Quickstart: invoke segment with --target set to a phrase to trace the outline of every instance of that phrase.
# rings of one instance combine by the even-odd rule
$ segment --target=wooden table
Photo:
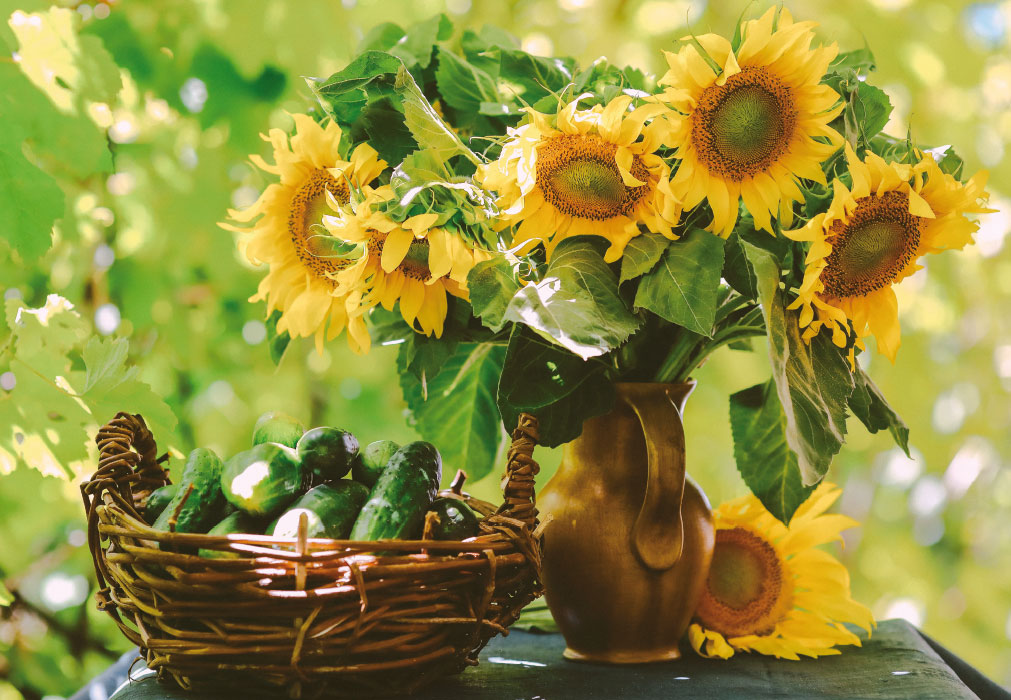
[[[849,700],[896,698],[923,700],[1011,700],[1011,694],[984,677],[979,672],[902,620],[883,621],[862,648],[846,647],[841,655],[812,660],[787,661],[743,653],[728,661],[701,659],[690,650],[682,660],[670,663],[620,667],[582,664],[562,660],[563,640],[559,635],[513,631],[508,637],[494,639],[481,655],[481,664],[412,697],[421,700],[612,700],[620,698],[675,698],[683,700],[792,698],[810,700],[818,698],[845,698]],[[134,682],[126,682],[127,669],[138,657],[132,652],[70,700],[210,700],[210,696],[189,694],[157,681],[140,661],[133,668]]]

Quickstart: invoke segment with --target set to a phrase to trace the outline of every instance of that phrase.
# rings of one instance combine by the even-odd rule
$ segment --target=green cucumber
[[[371,490],[369,499],[355,522],[350,535],[350,540],[416,539],[421,536],[426,512],[432,504],[438,490],[442,471],[441,457],[437,449],[429,443],[418,441],[404,446],[395,453]]]
[[[234,511],[219,522],[209,530],[208,535],[222,536],[232,534],[261,534],[263,530],[263,521],[240,511]],[[203,548],[198,551],[200,556],[208,558],[237,558],[241,556],[236,552]]]
[[[221,472],[220,487],[226,499],[240,510],[252,516],[271,516],[282,510],[300,495],[304,476],[303,470],[295,450],[280,444],[269,442],[260,444],[229,459]]]
[[[363,485],[351,480],[340,480],[315,487],[302,496],[283,513],[268,531],[273,536],[289,538],[297,538],[299,519],[302,513],[307,514],[307,537],[314,538],[346,539],[362,507],[368,499],[370,491]]]
[[[169,503],[179,490],[179,483],[166,485],[155,490],[150,493],[145,504],[144,513],[148,523],[154,522],[165,509]]]
[[[372,488],[394,454],[400,449],[400,445],[390,440],[380,440],[371,443],[362,449],[358,457],[352,465],[352,478],[368,487]]]
[[[301,423],[292,416],[279,412],[267,412],[260,416],[255,425],[253,436],[253,446],[271,442],[294,448],[305,431]]]
[[[479,520],[476,514],[461,500],[453,498],[437,498],[428,511],[436,513],[438,520],[432,528],[432,538],[438,540],[462,540],[479,534]]]
[[[316,427],[303,434],[296,444],[296,452],[312,481],[317,484],[340,479],[350,471],[359,451],[359,443],[355,436],[349,432],[340,429],[328,427]]]
[[[225,503],[220,484],[223,467],[221,459],[209,448],[197,448],[189,454],[176,493],[152,525],[155,530],[169,531],[171,519],[178,509],[174,531],[181,533],[204,533],[221,518]]]

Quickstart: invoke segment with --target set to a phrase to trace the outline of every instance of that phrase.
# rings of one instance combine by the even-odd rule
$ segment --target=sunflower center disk
[[[909,213],[908,194],[892,191],[879,197],[874,195],[857,200],[857,207],[847,223],[837,222],[833,227],[832,252],[826,260],[826,266],[820,275],[827,294],[837,298],[863,296],[891,284],[915,257],[919,245],[921,218]]]
[[[728,179],[738,181],[768,169],[785,151],[793,134],[796,120],[796,110],[790,89],[764,68],[747,67],[728,79],[724,85],[712,85],[704,91],[692,116],[692,137],[699,159],[711,170]]]
[[[792,597],[779,555],[770,544],[750,531],[740,528],[717,530],[715,547],[707,583],[696,614],[705,626],[729,637],[766,633],[772,629],[788,608]]]
[[[630,188],[624,184],[615,159],[617,147],[594,135],[562,135],[551,138],[539,148],[536,165],[536,179],[545,199],[561,212],[574,217],[596,220],[603,220],[627,214],[650,190],[649,184]],[[642,182],[648,182],[649,172],[636,155],[630,169],[631,174]]]
[[[342,269],[347,264],[337,256],[337,251],[322,224],[322,217],[330,212],[326,202],[325,194],[328,189],[339,202],[344,203],[348,200],[347,184],[338,181],[325,169],[315,169],[296,191],[291,202],[288,220],[288,231],[300,262],[318,278],[334,286],[335,282],[326,276]]]

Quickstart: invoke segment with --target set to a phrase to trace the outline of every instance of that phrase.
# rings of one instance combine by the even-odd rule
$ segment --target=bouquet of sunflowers
[[[314,337],[318,346],[344,332],[353,350],[365,354],[374,343],[398,344],[402,390],[419,432],[478,478],[489,470],[505,433],[523,410],[538,414],[543,443],[556,446],[578,436],[586,419],[611,410],[616,382],[683,382],[720,346],[750,352],[752,337],[766,337],[772,372],[769,381],[729,396],[735,453],[743,480],[771,514],[786,524],[822,478],[844,439],[850,412],[871,431],[888,430],[905,451],[909,431],[856,360],[871,340],[892,361],[901,343],[894,286],[919,269],[921,257],[969,245],[977,225],[968,215],[986,212],[985,172],[969,178],[951,147],[929,148],[881,133],[892,110],[886,94],[865,79],[875,66],[868,49],[844,53],[816,42],[812,22],[796,22],[784,8],[740,23],[731,39],[711,34],[683,38],[659,78],[600,60],[581,68],[573,59],[535,57],[495,27],[457,33],[444,15],[407,29],[384,23],[366,36],[357,59],[329,78],[307,80],[318,106],[294,117],[294,132],[272,129],[264,138],[273,148],[273,163],[254,154],[252,163],[277,179],[250,208],[229,213],[247,259],[268,269],[253,300],[266,300],[276,355],[292,337]]]

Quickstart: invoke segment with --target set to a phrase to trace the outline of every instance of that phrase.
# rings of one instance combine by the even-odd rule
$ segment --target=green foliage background
[[[61,332],[62,343],[81,352],[94,335],[95,311],[111,303],[123,318],[109,339],[95,340],[65,375],[83,397],[73,425],[54,423],[43,437],[53,455],[83,455],[84,434],[125,396],[155,419],[161,444],[183,452],[202,444],[229,455],[247,444],[255,417],[267,410],[286,410],[309,423],[346,426],[364,440],[412,438],[405,420],[393,348],[380,347],[358,358],[336,341],[319,357],[308,343],[294,342],[278,368],[270,360],[260,306],[246,303],[260,276],[236,255],[232,235],[215,226],[228,207],[248,204],[266,184],[246,163],[248,153],[267,153],[257,134],[313,104],[301,76],[328,76],[348,62],[367,29],[386,20],[405,25],[444,11],[461,27],[493,23],[515,33],[531,52],[575,56],[585,65],[600,55],[656,73],[664,67],[660,53],[686,30],[728,32],[744,9],[759,13],[768,3],[661,0],[393,0],[192,2],[154,0],[81,6],[59,40],[11,57],[19,42],[6,22],[0,25],[0,113],[5,127],[0,132],[0,285],[12,315],[20,304],[40,308],[52,292],[70,299],[81,316]],[[1011,360],[1011,255],[1003,245],[1011,213],[987,217],[973,249],[942,255],[900,289],[904,341],[895,366],[873,354],[868,371],[910,427],[915,460],[905,458],[884,432],[873,436],[854,426],[828,477],[846,488],[840,509],[865,523],[840,553],[853,575],[854,593],[880,617],[905,616],[1002,683],[1011,684]],[[935,145],[955,144],[971,170],[989,166],[996,207],[1007,209],[1002,190],[1011,170],[1001,157],[1011,134],[1011,60],[1007,59],[1009,13],[1002,5],[941,0],[793,0],[785,3],[799,18],[818,20],[822,36],[850,50],[868,43],[879,62],[872,81],[885,89],[896,108],[886,132]],[[71,466],[74,480],[61,479],[55,462],[36,469],[0,459],[0,535],[0,603],[13,591],[13,604],[0,608],[0,699],[68,696],[127,647],[109,620],[93,610],[93,585],[78,484],[93,466],[86,459]],[[715,503],[747,492],[734,467],[727,397],[769,377],[766,354],[721,351],[698,373],[699,387],[687,406],[689,468]],[[32,362],[52,362],[64,346],[13,357],[8,346],[9,321],[0,328],[0,372],[14,371],[19,382],[12,390],[0,389],[0,432],[30,414],[38,419],[63,396],[24,369]],[[56,73],[45,95],[25,79],[20,69],[41,62]],[[0,0],[1,16],[48,10],[44,2]],[[471,489],[493,499],[498,482],[493,474]],[[559,450],[541,451],[546,480],[558,463]],[[129,375],[120,338],[129,339],[129,360],[140,372]],[[51,250],[44,236],[54,219],[58,230]],[[51,37],[59,27],[21,27]]]

